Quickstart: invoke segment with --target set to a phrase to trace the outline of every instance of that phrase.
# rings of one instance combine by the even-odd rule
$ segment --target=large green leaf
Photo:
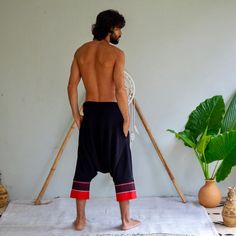
[[[202,133],[205,131],[206,127],[208,127],[208,134],[214,134],[218,133],[219,129],[220,129],[221,125],[222,118],[225,111],[225,107],[224,102],[222,96],[214,96],[211,98],[207,99],[199,105],[196,108],[189,116],[189,118],[185,128],[186,129],[190,130],[191,132],[194,136],[196,138]]]
[[[202,156],[205,152],[205,149],[209,142],[212,136],[211,135],[207,135],[207,131],[208,129],[206,128],[199,141],[196,146],[196,149],[198,153]],[[203,159],[202,161],[204,161]]]
[[[213,138],[212,138],[207,147],[205,151],[205,155],[207,163],[209,163],[218,160],[222,160],[222,161],[216,173],[216,178],[217,182],[223,180],[230,174],[232,167],[236,165],[236,129],[235,131],[231,131],[220,134]]]
[[[233,130],[236,130],[236,91],[228,107],[222,122],[222,126],[221,131],[222,132]]]
[[[181,132],[178,133],[173,130],[169,129],[167,131],[174,133],[177,138],[183,141],[185,145],[191,148],[195,148],[196,144],[195,145],[196,141],[192,136],[189,130],[185,130]]]

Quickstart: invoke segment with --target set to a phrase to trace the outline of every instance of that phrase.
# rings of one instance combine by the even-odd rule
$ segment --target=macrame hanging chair
[[[127,91],[128,102],[130,118],[130,143],[132,146],[132,143],[135,139],[135,131],[138,135],[139,133],[136,125],[135,114],[135,86],[134,81],[131,75],[126,71],[124,71],[125,83],[126,93]]]
[[[130,74],[126,71],[124,71],[125,82],[125,86],[128,98],[128,104],[130,105],[132,102],[135,96],[135,86],[134,81]]]

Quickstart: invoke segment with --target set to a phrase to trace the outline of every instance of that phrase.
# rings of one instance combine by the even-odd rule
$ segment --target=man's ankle
[[[126,218],[123,218],[121,219],[123,224],[128,224],[130,222],[130,218],[124,217]]]
[[[86,220],[86,216],[84,215],[82,216],[77,216],[76,220],[77,219],[78,220]]]

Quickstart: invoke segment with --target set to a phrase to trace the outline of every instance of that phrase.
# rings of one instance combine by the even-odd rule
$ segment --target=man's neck
[[[110,44],[110,36],[108,34],[104,39],[100,40],[94,39],[92,40],[99,41],[103,41],[109,44]]]
[[[110,35],[109,34],[103,39],[106,41],[108,42],[106,43],[110,43]]]

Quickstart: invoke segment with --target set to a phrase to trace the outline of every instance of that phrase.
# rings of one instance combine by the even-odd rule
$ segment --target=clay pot
[[[225,202],[222,212],[223,222],[224,220],[224,225],[230,227],[236,227],[236,200],[235,187],[229,187],[228,190],[228,195]]]
[[[199,203],[203,206],[207,208],[213,208],[217,206],[221,201],[222,196],[221,193],[221,192],[217,185],[215,180],[213,179],[209,179],[205,180],[205,185],[201,187],[199,191],[198,196]]]

